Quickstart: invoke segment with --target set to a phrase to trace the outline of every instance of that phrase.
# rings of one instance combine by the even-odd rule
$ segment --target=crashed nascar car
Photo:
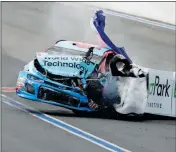
[[[16,92],[18,96],[39,102],[50,104],[70,109],[71,110],[78,114],[82,112],[94,112],[99,111],[103,112],[104,109],[114,109],[117,113],[126,114],[143,114],[147,99],[147,74],[140,68],[133,64],[123,48],[119,48],[114,45],[104,31],[105,23],[105,17],[102,11],[97,11],[92,21],[92,26],[97,33],[100,41],[100,45],[95,45],[78,42],[63,40],[58,41],[44,52],[37,52],[34,60],[33,60],[25,66],[23,71],[20,71],[19,76],[17,81]]]

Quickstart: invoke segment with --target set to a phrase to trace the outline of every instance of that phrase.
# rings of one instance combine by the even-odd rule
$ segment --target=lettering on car
[[[70,58],[66,57],[45,57],[43,61],[44,65],[44,66],[51,67],[64,67],[75,68],[80,70],[80,72],[84,72],[82,73],[87,74],[88,70],[89,70],[87,66],[85,66],[87,65],[90,66],[88,65],[92,64],[94,65],[95,63],[89,61],[84,58],[80,57],[82,58],[76,57],[68,57]],[[84,65],[79,64],[82,63],[86,64],[84,67]]]

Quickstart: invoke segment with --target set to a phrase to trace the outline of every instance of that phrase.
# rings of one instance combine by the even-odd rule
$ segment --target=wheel
[[[102,92],[103,88],[102,84],[98,81],[90,81],[86,89],[87,94],[88,98],[93,100],[96,104],[100,105],[101,104]]]
[[[113,57],[110,63],[110,67],[112,75],[113,76],[127,76],[127,74],[130,70],[132,68],[129,61],[126,59],[121,55],[117,55]]]

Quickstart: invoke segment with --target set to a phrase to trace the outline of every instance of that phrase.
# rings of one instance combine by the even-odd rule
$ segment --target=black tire
[[[87,94],[88,98],[88,99],[92,99],[96,104],[100,105],[101,104],[102,94],[103,87],[101,83],[97,80],[98,81],[92,81],[88,82],[88,85],[86,89]]]
[[[124,63],[125,66],[124,67],[125,70],[129,71],[131,68],[130,62],[121,55],[117,55],[113,57],[110,63],[110,65],[112,76],[126,76],[126,74],[124,74],[120,71],[117,69],[116,64],[119,62]]]

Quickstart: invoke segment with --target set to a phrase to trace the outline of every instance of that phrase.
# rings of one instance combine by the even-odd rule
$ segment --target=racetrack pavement
[[[86,7],[82,7],[63,3],[55,2],[2,2],[2,87],[15,87],[18,72],[23,69],[24,65],[34,57],[35,52],[42,51],[57,40],[62,39],[81,41],[92,43],[96,43],[95,35],[89,27],[90,18],[93,14],[93,10]],[[175,120],[158,117],[143,121],[110,119],[101,117],[97,118],[76,117],[71,111],[65,109],[29,101],[18,97],[13,93],[8,92],[4,94],[27,105],[58,119],[117,145],[134,152],[175,152]],[[18,152],[45,152],[52,151],[67,152],[71,151],[80,152],[87,152],[91,151],[100,152],[108,151],[107,150],[94,144],[70,134],[45,122],[39,120],[20,110],[3,103],[2,104],[2,148],[3,152],[17,151]],[[129,54],[136,63],[146,67],[171,71],[175,71],[175,31],[148,25],[120,18],[115,16],[107,15],[107,26],[106,30],[114,42],[119,46],[124,46]]]

